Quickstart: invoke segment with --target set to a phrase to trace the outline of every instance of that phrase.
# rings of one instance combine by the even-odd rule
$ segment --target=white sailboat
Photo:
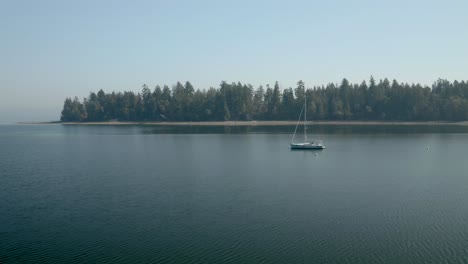
[[[304,104],[301,111],[298,122],[297,122],[296,126],[290,145],[291,150],[321,150],[325,148],[321,141],[316,141],[318,142],[312,141],[308,142],[307,136],[306,117],[306,110],[307,103],[306,98],[306,94],[304,91]],[[300,143],[295,143],[294,141],[298,126],[301,120],[302,114],[303,112],[304,114],[304,142]]]

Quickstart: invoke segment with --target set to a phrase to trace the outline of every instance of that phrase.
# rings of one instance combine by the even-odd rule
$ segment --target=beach
[[[116,121],[94,122],[60,122],[54,121],[52,122],[22,122],[18,124],[50,124],[73,125],[82,125],[105,126],[132,125],[164,126],[292,126],[297,124],[297,121],[212,121],[190,122],[185,121],[183,122],[157,122],[153,121],[139,122],[124,122]],[[454,125],[468,126],[468,121],[455,122],[445,121],[410,122],[394,121],[308,121],[307,125],[357,125],[361,126],[366,125],[425,125],[437,126]],[[303,125],[303,122],[299,123]]]

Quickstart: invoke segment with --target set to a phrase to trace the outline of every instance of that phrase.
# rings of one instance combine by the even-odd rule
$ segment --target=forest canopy
[[[281,89],[277,81],[272,88],[268,85],[255,88],[251,84],[221,82],[219,88],[195,89],[190,82],[178,82],[170,88],[167,84],[162,87],[157,84],[153,90],[144,84],[140,93],[135,93],[130,91],[106,93],[102,90],[92,93],[81,101],[77,98],[66,98],[61,115],[62,122],[137,121],[219,121],[242,120],[297,120],[306,96],[307,100],[307,120],[360,120],[405,121],[457,121],[468,120],[468,82],[450,81],[440,79],[433,83],[431,87],[418,84],[399,83],[394,79],[391,83],[387,78],[376,81],[372,76],[368,82],[364,81],[359,84],[351,84],[347,79],[343,79],[340,84],[331,83],[323,86],[316,86],[306,89],[304,82],[299,81],[294,88]]]

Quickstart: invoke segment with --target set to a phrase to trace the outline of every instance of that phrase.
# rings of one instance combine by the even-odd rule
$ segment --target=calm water
[[[152,262],[167,263],[402,263],[468,263],[468,127],[368,127],[326,126],[314,127],[311,131],[324,140],[327,149],[320,152],[288,151],[292,127],[223,128],[117,127],[62,126],[58,125],[28,126],[0,125],[0,263],[20,262],[104,263]]]

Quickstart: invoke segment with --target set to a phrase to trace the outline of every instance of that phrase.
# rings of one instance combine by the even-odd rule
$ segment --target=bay
[[[0,262],[122,263],[137,262],[182,263],[388,263],[468,262],[468,209],[466,202],[468,191],[468,165],[466,157],[468,142],[468,127],[458,126],[310,126],[310,137],[323,140],[327,148],[322,151],[290,151],[288,147],[294,127],[71,126],[53,125],[0,125]]]

